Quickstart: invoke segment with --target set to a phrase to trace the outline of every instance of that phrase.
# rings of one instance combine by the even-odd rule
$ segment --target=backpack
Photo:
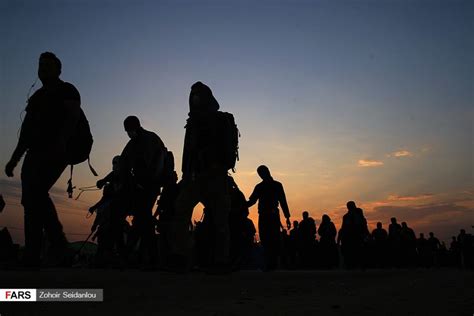
[[[238,152],[238,140],[240,134],[232,114],[225,112],[218,111],[210,113],[204,113],[194,116],[189,116],[186,124],[185,147],[183,153],[183,172],[194,171],[205,168],[210,160],[217,161],[224,166],[225,170],[231,170],[235,173],[235,167],[236,163],[239,159]]]
[[[78,123],[71,136],[67,145],[66,151],[67,153],[67,164],[71,166],[70,177],[67,190],[69,198],[72,198],[73,189],[75,188],[72,184],[73,165],[81,163],[87,160],[90,169],[94,176],[98,176],[96,172],[91,165],[89,156],[91,151],[93,142],[93,138],[90,129],[89,123],[85,115],[84,111],[80,108],[80,115]]]
[[[67,164],[73,165],[81,163],[88,159],[91,151],[93,142],[93,138],[90,129],[89,123],[82,109],[80,109],[80,117],[76,128],[71,136],[68,144],[67,145]]]
[[[217,137],[219,142],[223,147],[223,161],[225,166],[228,170],[232,170],[235,174],[235,169],[236,163],[239,159],[238,148],[238,142],[240,135],[240,133],[235,122],[234,116],[230,113],[218,111],[217,114],[217,129],[218,133]]]

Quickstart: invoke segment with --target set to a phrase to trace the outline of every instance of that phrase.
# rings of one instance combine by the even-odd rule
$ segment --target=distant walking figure
[[[401,230],[402,228],[395,217],[391,217],[391,223],[389,226],[389,232],[388,236],[390,247],[390,257],[391,265],[395,267],[399,267],[401,262],[400,257],[401,259]]]
[[[366,220],[361,209],[357,207],[354,201],[348,201],[347,206],[348,212],[343,217],[342,225],[338,235],[338,244],[341,244],[341,248],[344,259],[344,263],[347,268],[359,268],[363,267],[364,261],[364,244],[365,240],[369,234]]]
[[[231,210],[231,197],[229,183],[227,176],[228,170],[235,167],[237,156],[238,131],[232,114],[219,111],[219,105],[210,88],[201,82],[197,82],[192,85],[189,100],[190,113],[187,120],[182,163],[182,180],[179,195],[176,202],[172,231],[173,240],[172,249],[173,254],[168,265],[170,269],[184,271],[189,268],[189,256],[190,244],[189,223],[191,219],[194,207],[200,202],[204,205],[207,211],[212,212],[211,216],[215,230],[215,250],[210,269],[214,272],[226,272],[230,266],[229,261],[230,238],[229,217]]]
[[[387,259],[388,237],[388,233],[383,227],[381,222],[377,222],[377,228],[373,230],[371,236],[372,236],[374,257],[374,265],[379,268],[385,267]]]
[[[68,164],[69,149],[70,141],[81,116],[80,101],[80,94],[72,84],[62,81],[59,77],[61,73],[61,62],[52,52],[41,53],[39,60],[38,76],[43,85],[29,98],[26,110],[26,115],[21,127],[21,131],[17,146],[5,168],[5,172],[8,177],[12,177],[14,169],[26,151],[26,155],[21,169],[22,193],[21,203],[24,207],[25,242],[24,265],[37,268],[40,264],[40,256],[44,229],[51,244],[51,254],[59,265],[64,260],[68,242],[63,232],[63,228],[58,218],[54,204],[48,193]]]
[[[327,269],[337,267],[338,261],[338,252],[336,242],[336,237],[337,231],[335,226],[330,217],[326,214],[322,215],[322,220],[318,230],[318,234],[320,235],[320,244],[321,266]]]
[[[302,214],[303,219],[299,224],[299,244],[301,264],[303,268],[314,268],[315,264],[316,246],[316,224],[313,218],[309,217],[309,213],[305,210]]]
[[[285,216],[288,229],[291,227],[290,214],[283,186],[280,182],[274,180],[271,175],[268,167],[262,165],[257,168],[257,174],[261,177],[262,181],[255,187],[253,192],[249,198],[248,205],[249,207],[253,205],[258,201],[258,207],[259,219],[258,223],[260,240],[264,249],[265,265],[265,270],[273,270],[277,267],[280,244],[280,230],[281,224],[278,206],[280,205]]]
[[[127,201],[126,197],[127,193],[123,190],[123,186],[120,182],[120,156],[115,156],[112,161],[112,171],[104,178],[97,181],[97,188],[103,188],[103,196],[96,204],[89,208],[90,213],[96,212],[96,217],[90,231],[95,233],[92,240],[97,239],[98,248],[96,253],[94,265],[97,267],[105,267],[111,262],[114,246],[122,256],[124,253],[124,227],[129,226],[126,221]]]

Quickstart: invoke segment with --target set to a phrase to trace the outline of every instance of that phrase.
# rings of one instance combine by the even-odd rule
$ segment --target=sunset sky
[[[414,228],[416,233],[432,231],[446,241],[463,227],[472,234],[474,222],[474,181],[473,132],[474,112],[474,3],[470,1],[289,1],[111,1],[93,0],[35,1],[7,0],[0,3],[0,21],[2,43],[0,47],[0,130],[1,162],[0,189],[8,204],[0,219],[0,227],[9,226],[16,242],[22,243],[23,212],[20,202],[19,164],[13,178],[6,178],[3,169],[15,146],[28,91],[35,80],[39,54],[47,50],[56,53],[63,63],[62,79],[74,84],[81,93],[83,108],[90,122],[94,140],[91,162],[102,177],[110,170],[112,157],[120,152],[128,140],[121,123],[127,115],[137,115],[146,129],[156,132],[175,155],[179,176],[190,86],[198,80],[210,86],[223,111],[233,112],[240,131],[240,158],[234,178],[247,198],[260,180],[255,170],[261,164],[267,164],[275,178],[284,184],[293,219],[301,219],[302,210],[307,210],[319,225],[323,213],[329,214],[339,227],[347,200],[353,200],[363,208],[372,230],[379,219],[387,226],[392,215]],[[86,210],[99,199],[101,192],[85,192],[77,202],[66,198],[66,171],[51,192],[69,240],[80,240],[89,232],[93,220],[85,218]],[[86,163],[75,168],[74,182],[78,187],[94,185],[97,179],[88,171]],[[251,216],[256,225],[257,211],[253,206]],[[33,91],[42,85],[38,81]]]

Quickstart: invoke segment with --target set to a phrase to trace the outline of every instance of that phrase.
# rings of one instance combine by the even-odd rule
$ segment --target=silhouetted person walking
[[[401,230],[401,225],[397,223],[397,219],[394,217],[391,218],[391,223],[389,226],[389,236],[390,254],[389,254],[391,266],[398,267],[400,266],[401,250],[401,238],[400,234]]]
[[[441,244],[438,238],[435,237],[433,232],[429,232],[429,236],[430,236],[427,241],[428,248],[430,253],[430,266],[438,266],[439,263],[438,258],[438,254]]]
[[[386,230],[382,226],[382,222],[377,222],[377,228],[372,231],[372,237],[374,256],[374,265],[379,268],[385,267],[387,262],[388,234]]]
[[[402,222],[400,233],[401,258],[402,265],[406,267],[410,267],[414,265],[416,261],[416,244],[417,240],[414,231],[409,227],[408,227],[406,222]]]
[[[428,243],[428,240],[425,238],[423,233],[420,233],[416,244],[418,256],[418,265],[426,268],[430,266],[431,264],[431,255]]]
[[[127,193],[120,182],[120,156],[115,156],[112,160],[112,171],[104,178],[97,181],[97,188],[103,188],[103,196],[96,204],[89,208],[90,213],[96,212],[96,217],[91,230],[94,234],[93,239],[97,238],[98,248],[95,259],[94,265],[97,267],[105,267],[111,262],[114,246],[122,257],[125,251],[124,236],[124,227],[129,224],[126,221],[126,213],[130,205],[126,197]]]
[[[291,269],[295,269],[299,267],[299,250],[298,248],[300,243],[299,242],[299,222],[295,220],[294,222],[293,220],[293,228],[290,230],[289,235],[290,242],[289,243],[289,268]]]
[[[336,241],[336,237],[337,231],[335,226],[330,217],[326,214],[322,215],[322,220],[318,230],[318,234],[320,235],[320,240],[319,245],[321,265],[322,267],[327,269],[337,267],[338,261],[339,261]]]
[[[139,119],[135,116],[129,116],[124,121],[124,128],[130,139],[120,155],[120,175],[121,181],[128,189],[132,198],[132,211],[134,215],[128,245],[129,250],[134,247],[135,242],[140,241],[140,253],[142,256],[142,264],[144,268],[152,268],[156,267],[157,261],[157,245],[155,237],[155,223],[152,211],[159,193],[161,184],[165,158],[167,151],[163,142],[159,136],[153,132],[145,130],[141,125]],[[148,255],[148,263],[144,259],[144,255]]]
[[[46,52],[41,54],[39,59],[38,76],[43,85],[29,98],[26,110],[26,115],[21,127],[21,131],[17,146],[5,168],[6,175],[12,178],[14,169],[26,151],[26,155],[23,162],[21,174],[22,188],[22,197],[21,202],[24,207],[25,245],[24,262],[26,266],[38,267],[40,263],[40,256],[44,229],[51,244],[52,255],[56,258],[56,262],[61,263],[64,259],[68,243],[65,236],[53,202],[48,193],[67,166],[69,141],[79,121],[81,113],[79,92],[72,84],[62,81],[59,77],[61,73],[61,61],[52,53]]]
[[[229,254],[230,240],[229,217],[231,209],[231,201],[230,190],[227,175],[228,170],[235,167],[237,156],[238,130],[231,114],[219,111],[219,105],[210,88],[199,81],[192,85],[189,100],[190,111],[186,126],[186,131],[183,150],[182,169],[183,174],[181,191],[176,203],[176,211],[173,223],[173,235],[174,241],[172,249],[174,254],[169,263],[169,269],[186,270],[190,267],[188,257],[190,248],[189,223],[195,206],[200,202],[212,213],[211,217],[214,223],[215,231],[215,249],[212,271],[216,273],[227,272],[229,268]]]
[[[314,219],[311,217],[309,217],[309,212],[305,211],[302,214],[303,219],[299,224],[299,232],[300,238],[299,238],[301,254],[301,264],[303,268],[314,268],[315,263],[316,247],[316,225]]]
[[[361,209],[356,206],[355,202],[349,201],[347,205],[348,212],[343,217],[342,225],[338,235],[338,244],[341,244],[341,249],[343,254],[345,266],[350,269],[356,267],[363,268],[364,260],[364,242],[368,235],[368,229],[366,220]]]
[[[253,192],[249,198],[248,205],[250,207],[258,201],[259,222],[258,223],[260,239],[264,250],[265,265],[264,269],[269,270],[273,270],[277,268],[278,258],[280,247],[280,229],[281,225],[278,205],[280,205],[285,216],[288,229],[291,227],[290,214],[284,190],[282,184],[272,178],[269,168],[261,164],[257,169],[257,173],[261,177],[262,181],[255,187]]]
[[[466,229],[461,229],[459,235],[458,233],[457,241],[458,241],[461,253],[461,264],[463,268],[474,269],[474,236],[471,234],[467,234],[465,230]]]

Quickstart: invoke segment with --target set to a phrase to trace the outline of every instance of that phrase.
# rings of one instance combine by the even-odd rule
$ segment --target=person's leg
[[[271,219],[268,214],[260,214],[258,222],[260,240],[263,248],[264,260],[264,270],[272,270],[273,252],[273,246],[274,248],[272,237],[272,224]]]
[[[140,237],[141,241],[140,244],[141,252],[147,254],[149,262],[152,266],[157,264],[157,245],[155,235],[155,230],[153,218],[152,213],[152,209],[155,204],[158,192],[154,190],[145,190],[143,193],[139,195],[140,199],[140,208],[137,214],[139,222],[138,224],[140,228]]]
[[[31,155],[27,154],[24,161],[21,174],[22,184],[22,201],[25,211],[25,257],[33,262],[39,262],[43,229],[44,227],[53,248],[58,249],[63,249],[67,245],[67,241],[64,235],[62,226],[58,218],[56,210],[48,192],[63,172],[66,166],[66,164],[48,161],[45,161]]]
[[[270,261],[271,265],[270,268],[274,270],[278,267],[278,263],[280,254],[281,247],[280,224],[280,220],[279,215],[278,213],[274,214],[274,212],[271,217],[271,254]]]
[[[230,234],[229,217],[231,209],[231,199],[228,192],[226,175],[222,175],[206,179],[209,186],[203,186],[206,188],[205,199],[210,204],[209,207],[212,213],[212,217],[214,229],[214,259],[216,264],[228,264],[230,261]]]
[[[184,257],[188,257],[191,246],[190,243],[189,224],[191,219],[194,207],[199,203],[199,189],[200,184],[195,180],[187,179],[182,182],[180,193],[175,203],[175,213],[173,218],[170,223],[170,229],[169,234],[171,242],[171,251],[172,255]]]

